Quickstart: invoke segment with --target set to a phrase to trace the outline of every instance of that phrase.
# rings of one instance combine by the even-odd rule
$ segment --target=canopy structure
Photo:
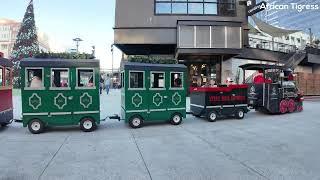
[[[301,30],[288,30],[280,28],[270,25],[267,23],[262,21],[255,16],[251,16],[254,22],[258,28],[258,29],[267,34],[268,34],[273,37],[279,37],[286,36],[293,33],[299,32]]]

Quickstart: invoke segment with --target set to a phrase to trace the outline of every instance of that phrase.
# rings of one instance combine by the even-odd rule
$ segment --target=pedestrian
[[[102,94],[102,92],[104,84],[104,80],[102,76],[100,76],[100,88],[99,86],[100,90],[100,94]]]
[[[108,73],[105,81],[106,89],[107,94],[109,94],[110,87],[111,83],[111,79],[110,78]]]

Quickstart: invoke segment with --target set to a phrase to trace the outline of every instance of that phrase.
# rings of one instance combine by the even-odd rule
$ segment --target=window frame
[[[25,70],[25,77],[24,90],[45,90],[45,85],[44,80],[45,82],[44,76],[45,78],[44,73],[44,68],[42,67],[26,67]],[[26,86],[28,82],[28,70],[32,70],[33,69],[40,69],[42,72],[42,86],[41,88],[37,88],[29,87]]]
[[[205,0],[199,1],[193,1],[187,0],[183,1],[173,0],[161,0],[163,1],[154,0],[154,15],[157,16],[169,16],[167,15],[174,16],[215,16],[232,17],[236,17],[237,15],[237,2],[234,0],[233,3],[223,2],[222,3],[217,0],[215,1],[217,2],[206,2]],[[172,8],[172,4],[174,3],[186,3],[187,5],[187,13],[185,14],[173,13]],[[189,11],[189,3],[197,3],[202,4],[202,14],[190,14]],[[170,11],[170,13],[157,13],[157,4],[160,3],[169,3],[171,8]],[[217,6],[217,14],[205,14],[205,4],[216,4]],[[233,11],[232,15],[222,14],[220,8],[224,6],[222,5],[233,5],[234,8]]]
[[[121,71],[120,74],[121,87],[122,88],[120,89],[125,88],[125,71]]]
[[[81,90],[82,89],[96,89],[97,85],[96,87],[95,76],[95,68],[76,68],[76,84],[75,89]],[[90,87],[82,87],[78,86],[78,80],[79,70],[92,70],[93,72],[93,80],[94,86]]]
[[[71,75],[70,71],[70,68],[50,68],[50,85],[49,90],[71,90],[70,73]],[[53,82],[52,79],[53,81],[52,74],[53,70],[67,70],[68,72],[68,87],[52,87]]]
[[[4,84],[3,86],[4,81],[2,80],[4,80],[3,76],[4,78],[3,74],[4,76],[3,69],[5,69],[1,66],[0,65],[1,75],[1,81],[2,79],[0,86],[0,87],[4,87]]]
[[[145,71],[132,70],[132,71],[130,69],[129,74],[129,78],[128,76],[129,81],[128,90],[146,90],[145,83]],[[132,73],[139,72],[137,73],[142,72],[143,74],[143,87],[141,88],[131,88],[130,86],[131,82],[131,78],[130,77],[132,72],[134,72]]]
[[[184,72],[170,72],[170,80],[169,84],[170,82],[170,86],[169,90],[184,90]],[[181,73],[182,76],[181,81],[181,85],[183,86],[179,87],[172,87],[171,80],[172,82],[172,74],[176,74],[177,73]]]
[[[150,71],[150,88],[148,89],[153,90],[166,90],[166,75],[165,71]],[[160,73],[158,74],[162,73],[164,76],[164,87],[162,88],[152,88],[152,80],[151,82],[152,73]]]
[[[12,77],[12,68],[8,67],[2,68],[4,69],[5,77],[4,75],[5,79],[4,78],[5,82],[4,80],[4,86],[7,87],[12,87],[13,86]],[[9,77],[8,77],[7,76],[7,71],[9,71]],[[8,78],[10,79],[9,80],[9,86],[7,83]]]

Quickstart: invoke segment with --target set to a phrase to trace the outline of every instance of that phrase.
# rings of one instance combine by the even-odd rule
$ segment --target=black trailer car
[[[212,122],[216,121],[219,117],[223,116],[227,116],[234,115],[238,119],[243,119],[245,114],[249,111],[247,103],[247,93],[248,85],[230,85],[223,87],[198,87],[190,88],[190,107],[191,113],[195,116],[199,117],[204,116],[208,119],[208,121]]]

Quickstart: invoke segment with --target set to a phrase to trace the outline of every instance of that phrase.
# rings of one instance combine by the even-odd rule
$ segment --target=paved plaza
[[[320,180],[320,158],[319,154],[320,148],[320,102],[307,101],[305,105],[305,110],[301,113],[282,115],[265,115],[251,110],[243,120],[229,119],[220,120],[214,123],[210,123],[203,119],[188,115],[187,119],[179,126],[173,126],[166,123],[147,125],[140,129],[132,129],[123,122],[119,122],[115,120],[108,120],[102,123],[97,130],[91,133],[84,133],[77,127],[67,127],[51,128],[43,134],[36,135],[30,134],[27,128],[23,128],[21,123],[14,123],[5,128],[0,129],[0,145],[1,149],[0,162],[0,180],[29,180],[40,179],[44,180],[59,179],[77,180],[86,179],[94,180],[109,179],[137,180],[150,179],[156,180],[177,179],[189,180],[203,179],[232,180],[270,179],[275,180],[291,179],[302,180]],[[102,94],[101,105],[102,117],[120,112],[120,92],[114,89],[110,95]],[[20,118],[19,96],[14,96],[15,118]]]

